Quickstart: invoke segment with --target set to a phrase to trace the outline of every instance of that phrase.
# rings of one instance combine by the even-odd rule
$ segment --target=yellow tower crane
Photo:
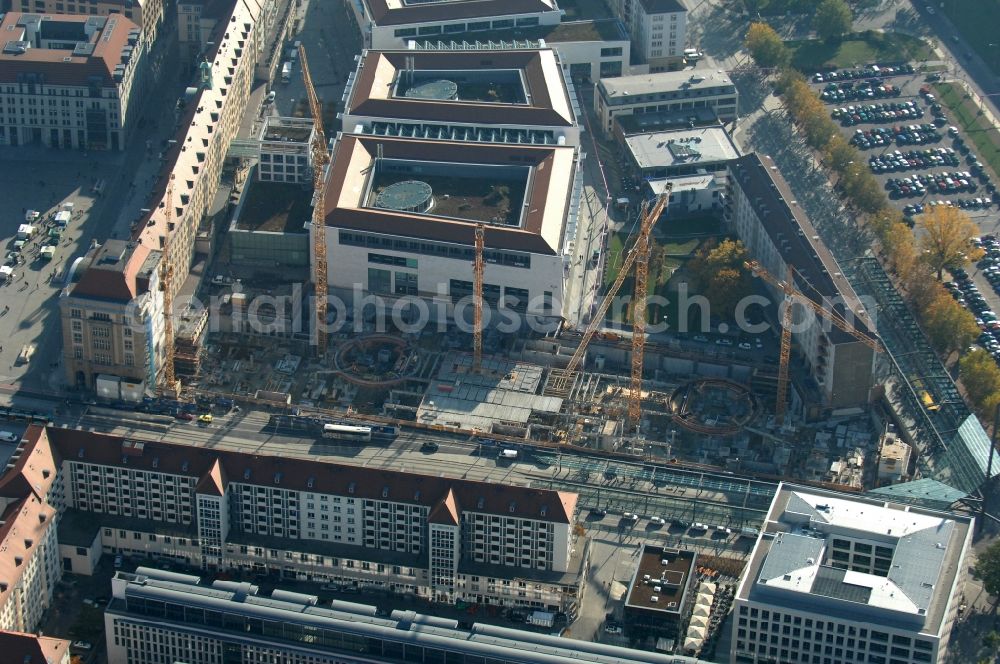
[[[655,224],[666,208],[673,185],[668,183],[664,191],[651,207],[648,201],[643,204],[640,213],[640,228],[636,241],[626,255],[616,279],[609,289],[585,331],[579,346],[571,358],[565,369],[553,371],[552,379],[556,387],[563,390],[568,389],[585,354],[586,349],[596,332],[603,323],[606,314],[612,302],[637,260],[641,260],[643,267],[641,277],[637,272],[636,287],[640,287],[638,282],[642,279],[641,297],[636,297],[635,308],[641,307],[641,314],[636,315],[636,309],[633,310],[634,321],[641,319],[638,324],[642,330],[636,329],[633,335],[633,355],[631,385],[628,410],[629,419],[637,425],[641,410],[642,356],[644,351],[645,335],[645,284],[650,245],[649,238]]]
[[[483,309],[484,247],[484,224],[478,223],[475,229],[474,287],[474,323],[474,351],[473,372],[479,372],[481,368],[482,355]]]
[[[163,320],[164,328],[164,370],[162,374],[163,380],[161,387],[162,392],[175,395],[180,394],[180,385],[175,374],[175,346],[173,316],[173,278],[174,274],[173,259],[170,252],[173,211],[173,193],[174,175],[170,173],[164,200],[164,217],[165,221],[162,248],[162,254],[159,271],[159,288],[162,293]]]
[[[791,346],[792,304],[797,301],[876,352],[883,352],[883,346],[878,339],[860,330],[834,310],[826,308],[795,288],[793,281],[793,268],[789,265],[787,278],[783,281],[770,274],[758,261],[747,261],[744,265],[755,276],[770,284],[782,292],[785,297],[784,306],[781,316],[782,325],[778,376],[777,399],[775,407],[775,420],[780,426],[784,421],[789,379],[789,367]]]
[[[330,162],[330,158],[322,120],[322,108],[317,96],[311,77],[304,46],[300,44],[298,50],[304,84],[314,124],[314,135],[311,151],[313,163],[313,180],[314,190],[312,222],[313,266],[313,275],[315,304],[316,354],[321,357],[325,354],[327,343],[327,320],[328,272],[325,215],[325,187],[324,174],[326,165]]]

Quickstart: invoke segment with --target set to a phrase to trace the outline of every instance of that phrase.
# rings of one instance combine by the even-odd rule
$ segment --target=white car
[[[17,442],[20,440],[20,436],[8,431],[0,431],[0,441],[7,442]]]
[[[654,516],[649,519],[650,525],[662,526],[666,524],[666,520],[658,516]]]
[[[637,522],[640,518],[638,514],[633,513],[629,512],[625,512],[623,515],[623,519],[633,522]]]
[[[79,651],[89,652],[93,649],[93,645],[89,642],[83,641],[73,641],[70,648]]]

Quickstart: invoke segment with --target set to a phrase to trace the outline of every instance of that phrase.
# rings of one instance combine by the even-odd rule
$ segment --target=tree
[[[844,171],[851,162],[856,161],[860,161],[860,152],[853,146],[840,134],[836,134],[827,142],[823,157],[828,166],[838,173]]]
[[[856,159],[853,163],[849,163],[841,174],[840,186],[853,205],[858,209],[869,214],[877,212],[887,205],[887,199],[883,190],[862,161]]]
[[[823,0],[817,8],[813,18],[813,27],[821,39],[826,40],[838,39],[851,31],[853,18],[850,8],[843,0]]]
[[[912,231],[903,221],[892,221],[887,228],[883,240],[883,245],[892,267],[903,281],[907,281],[917,263],[917,255],[916,244]]]
[[[747,33],[745,45],[758,66],[765,68],[781,68],[787,66],[791,60],[791,53],[777,33],[767,23],[752,23]]]
[[[972,314],[955,301],[942,287],[938,286],[930,296],[929,301],[923,308],[922,315],[925,330],[933,345],[938,351],[946,354],[966,347],[981,334]]]
[[[972,571],[973,577],[982,582],[985,590],[990,594],[995,596],[1000,595],[1000,540],[994,542],[982,552],[978,554],[977,559]]]
[[[1000,368],[986,350],[976,349],[962,356],[959,365],[961,381],[976,409],[982,415],[988,417],[992,415],[1000,398]]]
[[[972,244],[971,239],[978,235],[979,229],[959,208],[949,206],[939,205],[930,207],[923,217],[924,233],[920,240],[920,245],[925,260],[935,270],[938,280],[941,280],[944,269],[959,268],[971,262],[979,261],[984,252]]]
[[[731,318],[737,304],[741,298],[751,294],[753,289],[752,278],[744,264],[747,258],[747,252],[743,244],[738,240],[726,239],[715,245],[705,245],[689,263],[688,268],[698,292],[709,300],[713,315],[725,318]]]

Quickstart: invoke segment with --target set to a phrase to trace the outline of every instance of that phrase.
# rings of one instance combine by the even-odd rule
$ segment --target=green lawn
[[[1000,172],[1000,131],[989,123],[985,117],[980,115],[976,103],[965,95],[964,91],[960,86],[947,83],[939,83],[934,86],[942,104],[946,106],[951,110],[958,127],[962,130],[962,135],[975,146],[975,150],[981,160],[989,164],[995,174]]]
[[[828,66],[847,68],[877,62],[917,62],[934,58],[929,46],[917,37],[894,33],[881,33],[870,31],[862,33],[856,33],[849,38],[836,43],[817,40],[790,41],[785,43],[793,52],[792,65],[808,74]]]
[[[1000,43],[996,29],[1000,24],[1000,0],[944,0],[941,10],[945,13],[964,39],[979,55],[987,64],[995,75],[1000,75],[1000,46],[994,45]],[[935,2],[935,7],[939,7],[941,3]]]

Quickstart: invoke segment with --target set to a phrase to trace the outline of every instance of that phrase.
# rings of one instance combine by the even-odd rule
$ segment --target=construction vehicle
[[[772,275],[758,261],[748,261],[743,264],[752,274],[770,284],[782,292],[785,297],[785,304],[781,316],[781,337],[775,420],[779,426],[783,424],[787,408],[787,395],[789,379],[789,370],[791,343],[792,313],[792,302],[799,302],[876,352],[883,352],[883,346],[877,338],[863,331],[859,330],[850,322],[831,308],[826,308],[795,288],[793,280],[794,270],[792,266],[788,266],[788,273],[785,280],[781,280]]]
[[[650,246],[649,238],[655,224],[666,208],[673,185],[668,183],[663,193],[659,195],[652,206],[648,200],[642,204],[639,221],[640,228],[636,241],[626,255],[616,279],[608,290],[585,331],[578,347],[564,370],[553,370],[551,378],[559,389],[566,390],[571,386],[577,369],[582,361],[589,343],[602,324],[608,309],[631,270],[632,266],[638,261],[640,265],[636,277],[637,294],[634,299],[633,323],[639,325],[633,332],[632,351],[633,355],[632,372],[628,404],[628,416],[631,423],[637,426],[641,412],[642,359],[644,348],[645,336],[646,279]]]
[[[299,43],[298,48],[304,85],[314,123],[314,137],[312,147],[314,196],[311,234],[313,246],[313,272],[316,332],[315,336],[316,352],[320,358],[325,354],[327,343],[327,312],[328,278],[325,209],[325,169],[330,160],[322,119],[322,107],[319,101],[312,81],[304,46]]]

